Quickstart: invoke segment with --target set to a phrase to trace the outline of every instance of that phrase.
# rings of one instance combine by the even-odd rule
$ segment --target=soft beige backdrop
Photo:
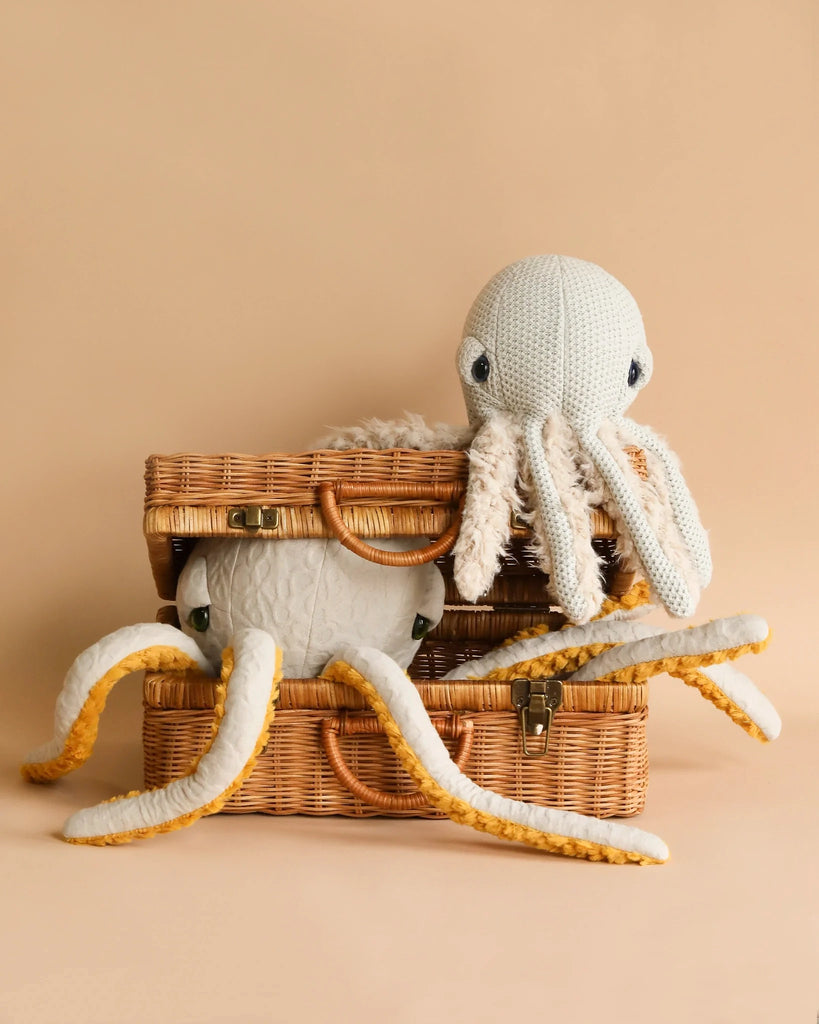
[[[809,0],[574,0],[427,0],[120,2],[6,0],[0,11],[0,128],[2,424],[3,649],[1,1021],[500,1021],[541,1016],[570,1021],[812,1022],[816,1007],[816,678],[806,651],[814,639],[817,371],[814,298],[817,269],[816,6]],[[442,823],[218,817],[159,841],[109,851],[67,847],[53,835],[69,811],[140,783],[138,679],[113,696],[94,762],[53,789],[25,788],[14,772],[21,753],[46,738],[62,673],[78,651],[116,626],[152,618],[156,605],[140,533],[142,460],[149,452],[300,449],[329,424],[410,410],[453,422],[463,417],[452,357],[466,309],[483,282],[509,260],[548,250],[598,261],[627,284],[640,303],[655,356],[655,378],[633,412],[671,438],[711,532],[717,575],[700,608],[702,618],[750,609],[769,615],[776,643],[748,669],[783,710],[783,739],[764,750],[670,679],[655,682],[650,737],[654,778],[643,824],[667,838],[674,858],[665,868],[629,870],[533,855]]]

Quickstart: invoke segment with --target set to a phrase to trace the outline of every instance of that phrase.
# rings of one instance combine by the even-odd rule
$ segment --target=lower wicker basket
[[[509,682],[416,680],[416,684],[437,728],[461,769],[477,784],[511,798],[602,817],[635,815],[644,808],[648,765],[646,740],[647,686],[600,683],[565,683],[561,707],[554,716],[547,755],[538,758],[524,756],[519,723],[512,704]],[[354,689],[322,679],[284,680],[269,740],[251,775],[222,809],[227,812],[244,813],[441,818],[417,791],[397,761],[375,718]],[[194,673],[146,673],[144,696],[145,785],[155,788],[186,774],[209,742],[216,692],[214,680]]]

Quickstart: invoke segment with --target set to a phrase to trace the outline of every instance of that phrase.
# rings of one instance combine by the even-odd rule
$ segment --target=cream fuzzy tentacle
[[[244,629],[234,636],[234,648],[225,652],[223,681],[227,684],[224,704],[215,720],[215,730],[211,743],[190,774],[175,780],[158,789],[129,794],[80,811],[70,817],[63,828],[68,842],[95,845],[119,844],[186,827],[203,815],[216,813],[248,774],[266,739],[278,690],[280,676],[281,654],[270,634],[257,629]]]
[[[405,412],[405,419],[392,421],[373,418],[363,420],[355,426],[330,428],[331,432],[313,443],[311,447],[319,449],[347,450],[359,448],[373,449],[404,448],[424,451],[431,450],[461,450],[467,448],[475,434],[473,428],[439,423],[428,425],[420,414]]]
[[[490,586],[497,572],[511,532],[510,516],[520,508],[516,486],[520,433],[514,422],[507,414],[498,412],[486,420],[479,430],[469,451],[469,477],[460,531],[454,549],[454,579],[460,593],[468,601],[476,601]]]
[[[696,564],[700,585],[707,588],[712,576],[712,561],[707,533],[702,525],[696,504],[682,474],[677,456],[658,435],[649,428],[624,417],[619,433],[622,443],[636,444],[646,452],[656,457],[664,471],[664,485],[676,525]]]
[[[624,479],[628,481],[641,506],[647,523],[669,562],[685,581],[690,593],[699,598],[700,584],[696,565],[690,550],[684,540],[676,523],[663,468],[652,452],[642,449],[642,456],[645,462],[647,479],[643,479],[635,470],[624,448],[634,443],[617,424],[607,423],[599,427],[598,436],[617,464]],[[615,527],[618,532],[627,528],[617,503],[610,492],[603,504],[615,523]],[[649,576],[645,567],[639,564],[638,570]]]
[[[623,453],[616,445],[610,449],[596,434],[588,433],[580,437],[580,444],[598,470],[611,494],[617,518],[632,539],[639,560],[656,596],[670,614],[680,617],[690,616],[695,611],[699,595],[699,589],[692,574],[674,563],[663,548],[656,534],[663,529],[644,508],[638,483],[639,479]]]
[[[20,770],[24,777],[33,782],[51,781],[77,768],[89,758],[97,735],[98,723],[108,695],[118,680],[134,672],[146,669],[178,670],[192,668],[212,675],[213,668],[194,640],[169,624],[145,623],[121,628],[83,651],[74,661],[66,676],[55,706],[53,740],[30,752]]]
[[[588,497],[578,477],[573,457],[575,438],[561,414],[552,413],[543,425],[536,417],[529,417],[524,424],[525,476],[531,483],[530,507],[533,511],[531,524],[535,539],[535,548],[542,560],[541,567],[550,572],[551,586],[557,600],[570,620],[577,623],[587,622],[599,609],[605,597],[601,581],[599,560],[593,548]]]
[[[509,799],[478,786],[457,769],[431,721],[415,686],[400,668],[384,653],[371,648],[345,648],[338,653],[338,661],[325,671],[324,676],[355,686],[373,707],[400,762],[429,801],[453,820],[504,839],[520,842],[551,852],[598,861],[647,864],[662,862],[668,858],[668,850],[661,839],[649,833],[611,821],[604,821],[574,813]]]

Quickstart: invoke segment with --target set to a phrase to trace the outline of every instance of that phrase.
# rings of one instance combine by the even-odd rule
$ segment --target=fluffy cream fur
[[[453,426],[442,423],[428,425],[420,415],[406,411],[404,420],[383,420],[376,418],[366,419],[352,427],[331,427],[329,433],[313,443],[312,447],[320,449],[345,450],[359,448],[373,449],[404,448],[416,450],[460,450],[468,447],[474,435],[473,428]]]
[[[477,601],[491,585],[496,574],[511,531],[510,515],[520,509],[520,501],[516,490],[517,454],[520,442],[520,430],[508,416],[499,413],[488,420],[478,433],[469,451],[470,483],[458,539],[453,550],[455,580],[461,594],[467,601]]]

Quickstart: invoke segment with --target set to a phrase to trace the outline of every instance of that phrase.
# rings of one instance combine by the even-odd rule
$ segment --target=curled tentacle
[[[765,620],[756,615],[740,615],[712,621],[696,627],[647,636],[609,649],[590,659],[570,676],[573,681],[609,680],[617,682],[632,682],[646,679],[665,672],[699,689],[703,697],[713,703],[752,736],[764,741],[775,739],[781,728],[779,716],[771,703],[745,675],[726,663],[747,653],[757,653],[767,646],[770,631]]]
[[[516,486],[520,432],[509,416],[498,412],[489,418],[477,433],[469,453],[470,466],[469,479],[459,535],[453,550],[455,582],[463,598],[474,602],[489,588],[499,568],[500,560],[509,540],[511,529],[510,515],[520,507]]]
[[[622,443],[634,443],[653,455],[660,463],[664,472],[663,485],[666,491],[676,525],[696,564],[700,585],[704,588],[710,583],[712,572],[712,562],[707,534],[701,523],[697,507],[681,472],[678,459],[658,435],[649,428],[624,417],[621,422],[625,427],[618,432]],[[655,486],[660,486],[659,480],[655,480]]]
[[[246,629],[235,634],[234,648],[224,651],[222,680],[225,687],[224,703],[217,706],[211,743],[187,776],[173,780],[159,789],[132,793],[77,812],[64,825],[64,835],[69,842],[93,845],[120,844],[189,826],[202,816],[216,813],[250,773],[267,739],[280,679],[281,654],[270,634],[257,629]]]
[[[122,628],[108,635],[84,651],[76,658],[67,674],[55,707],[53,740],[30,752],[20,770],[26,779],[33,782],[52,781],[82,765],[90,757],[97,734],[99,720],[110,692],[118,680],[131,673],[143,670],[180,670],[192,668],[211,674],[213,670],[208,660],[194,640],[172,626],[154,623],[145,623]]]
[[[599,610],[605,597],[601,581],[599,559],[593,550],[588,495],[579,480],[572,456],[573,436],[564,419],[556,412],[547,419],[545,425],[533,417],[526,419],[524,427],[526,472],[535,500],[530,503],[535,510],[532,521],[536,549],[543,559],[542,567],[551,574],[551,586],[557,600],[570,620],[579,623],[587,621]],[[543,557],[548,552],[548,561]]]
[[[681,544],[675,543],[676,529],[668,532],[661,505],[651,499],[651,490],[643,487],[625,455],[616,443],[610,447],[594,434],[588,433],[580,437],[581,446],[602,478],[612,498],[611,512],[621,533],[627,532],[633,543],[636,555],[659,600],[670,614],[680,617],[693,615],[699,596],[699,590],[687,552]]]
[[[508,799],[478,786],[460,772],[433,726],[414,685],[389,656],[371,648],[341,650],[337,661],[322,673],[325,677],[354,686],[373,708],[401,764],[430,803],[455,821],[508,840],[517,841],[551,852],[598,861],[647,864],[667,860],[668,850],[659,837],[635,828],[578,814]]]

